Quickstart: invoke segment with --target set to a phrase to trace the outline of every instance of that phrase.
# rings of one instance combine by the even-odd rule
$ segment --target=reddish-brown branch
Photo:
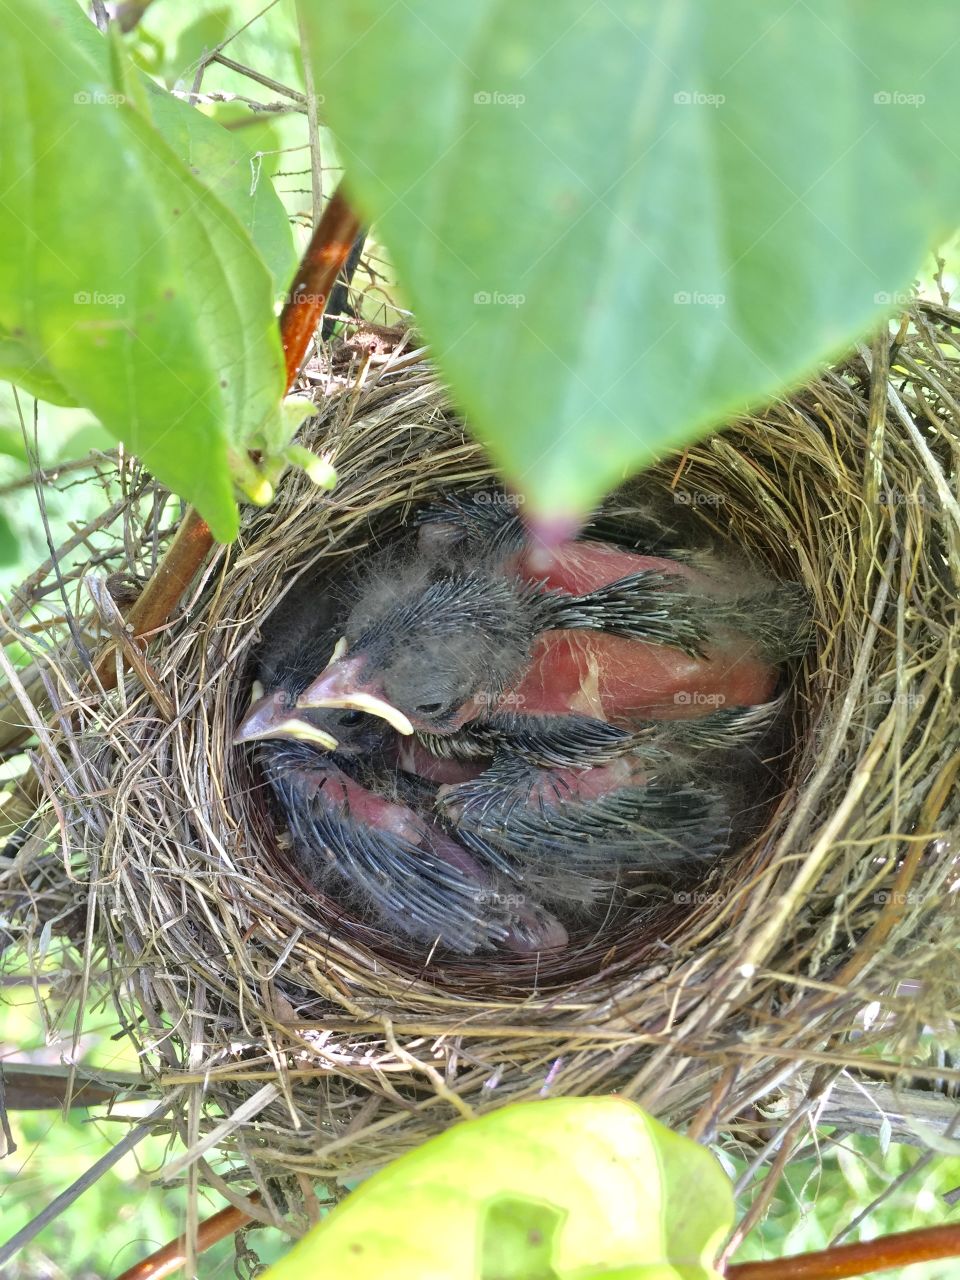
[[[212,546],[213,539],[208,526],[193,508],[188,509],[163,558],[128,614],[126,620],[133,636],[138,637],[150,632],[165,622]],[[116,666],[112,644],[100,657],[97,664],[97,675],[104,688],[113,688],[116,683]]]
[[[122,1273],[116,1280],[162,1280],[184,1266],[186,1262],[185,1239],[181,1237],[174,1240]],[[252,1221],[248,1214],[230,1205],[199,1224],[195,1251],[198,1255]],[[253,1194],[251,1201],[258,1200],[258,1196]]]
[[[280,318],[280,331],[286,370],[286,391],[290,390],[324,310],[331,290],[359,231],[360,222],[339,188],[327,205],[297,271]],[[127,617],[133,637],[140,637],[157,629],[166,621],[213,545],[213,538],[208,526],[194,509],[190,507],[161,562]],[[105,690],[116,685],[116,663],[112,644],[97,662],[97,675]]]
[[[360,230],[359,220],[347,201],[341,185],[334,194],[327,205],[302,259],[280,318],[280,326],[286,364],[288,391],[292,384],[325,308],[330,292]]]
[[[959,1224],[921,1229],[885,1236],[872,1241],[835,1246],[825,1250],[778,1259],[729,1265],[725,1272],[725,1280],[852,1280],[863,1275],[925,1261],[960,1256],[960,1228]],[[185,1264],[184,1240],[180,1237],[121,1274],[116,1280],[162,1280]],[[198,1254],[250,1222],[251,1217],[230,1205],[199,1225],[196,1248]]]
[[[730,1265],[725,1272],[726,1280],[843,1280],[918,1262],[960,1256],[960,1223],[945,1226],[926,1228],[889,1235],[870,1241],[834,1246],[825,1250],[791,1257]]]

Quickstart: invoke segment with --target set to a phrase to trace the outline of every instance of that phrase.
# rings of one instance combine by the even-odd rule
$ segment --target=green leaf
[[[271,182],[254,156],[255,138],[230,132],[201,112],[151,85],[150,103],[152,120],[177,155],[201,181],[205,183],[238,218],[249,233],[271,272],[275,297],[289,289],[297,263],[291,228],[285,210]]]
[[[260,164],[252,157],[259,143],[255,135],[242,136],[228,130],[211,117],[159,88],[148,76],[137,76],[137,86],[142,88],[152,121],[182,163],[232,211],[249,233],[271,271],[277,294],[287,290],[298,260],[291,229],[285,209],[271,182],[262,176]],[[72,43],[97,65],[105,58],[105,43],[94,25],[86,20],[76,5],[69,5],[69,13],[58,3],[57,10]],[[215,23],[206,37],[211,39],[217,28]],[[229,13],[217,10],[206,18]]]
[[[0,425],[0,455],[14,458],[25,463],[29,459],[21,430],[17,427],[9,427]]]
[[[92,423],[80,427],[58,446],[55,456],[57,461],[64,462],[82,459],[93,451],[107,451],[114,447],[114,442],[105,428],[98,424]]]
[[[12,565],[17,563],[20,557],[20,545],[19,540],[8,518],[0,511],[0,565]]]
[[[153,127],[115,87],[104,42],[91,57],[75,37],[78,9],[68,0],[39,0],[28,16],[11,0],[0,0],[6,38],[0,46],[0,171],[5,177],[0,209],[0,338],[0,372],[37,394],[58,385],[73,403],[85,405],[168,486],[196,505],[219,539],[233,538],[238,521],[228,460],[275,433],[284,376],[270,275],[239,220],[178,158]]]
[[[481,1223],[481,1259],[480,1280],[556,1280],[557,1274],[551,1261],[566,1214],[552,1205],[545,1205],[532,1200],[507,1196],[496,1199],[489,1205]]]
[[[24,337],[6,332],[3,328],[5,309],[0,298],[0,376],[9,377],[36,397],[56,405],[70,407],[76,406],[77,401],[57,379],[40,354],[35,351]],[[4,207],[0,201],[0,228],[5,226]],[[4,248],[0,245],[0,272],[3,272],[3,258]]]
[[[222,43],[230,28],[230,11],[228,6],[207,11],[182,28],[178,34],[176,48],[166,63],[164,76],[171,87],[179,77],[186,75],[192,77],[201,57]]]
[[[581,1280],[611,1274],[626,1280],[720,1280],[712,1263],[733,1219],[730,1184],[712,1156],[694,1142],[670,1131],[625,1099],[603,1098],[553,1100],[510,1106],[478,1120],[457,1125],[363,1183],[267,1273],[267,1280],[304,1280],[317,1275],[350,1276],[352,1280],[426,1280],[427,1276],[458,1280]]]
[[[610,0],[594,6],[571,0],[416,0],[389,7],[376,0],[300,0],[311,29],[316,84],[346,165],[350,191],[395,260],[403,288],[473,428],[539,515],[582,512],[621,476],[806,373],[898,302],[928,247],[960,209],[960,166],[952,162],[960,97],[955,61],[943,53],[955,43],[956,0],[927,0],[912,22],[896,0],[684,0]]]

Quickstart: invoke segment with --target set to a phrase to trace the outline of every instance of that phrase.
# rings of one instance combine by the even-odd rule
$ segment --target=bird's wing
[[[807,591],[797,582],[762,583],[740,594],[701,590],[700,583],[707,580],[701,572],[694,578],[657,569],[642,569],[578,595],[548,589],[542,597],[543,629],[583,629],[674,647],[693,656],[702,656],[707,648],[726,647],[737,637],[749,640],[754,656],[775,664],[801,656],[809,649],[812,633],[810,602]]]
[[[607,763],[624,755],[642,755],[652,767],[663,763],[677,747],[693,752],[720,751],[751,746],[762,738],[786,708],[785,694],[776,699],[757,704],[722,708],[687,720],[648,720],[627,729],[590,716],[573,713],[544,715],[516,710],[487,714],[465,724],[462,729],[448,735],[419,733],[415,739],[429,757],[442,761],[473,762],[493,759],[497,754],[538,766],[575,768]]]
[[[419,529],[419,547],[425,555],[444,553],[453,550],[479,562],[499,563],[504,557],[520,550],[526,543],[526,531],[519,513],[518,499],[501,489],[487,487],[481,489],[448,494],[418,512],[414,520]]]
[[[804,656],[811,644],[813,631],[810,597],[805,588],[798,582],[780,582],[731,599],[713,602],[714,625],[747,637],[753,642],[759,655],[768,661],[778,663]]]
[[[560,877],[565,897],[581,894],[574,881],[583,876],[586,887],[614,877],[621,871],[684,871],[694,864],[713,859],[730,846],[735,816],[731,800],[724,790],[691,777],[655,777],[640,758],[582,770],[540,769],[505,753],[485,772],[473,780],[441,790],[438,801],[456,824],[459,839],[471,850],[486,857],[492,849],[510,856],[526,882],[534,875],[539,886],[553,874]]]
[[[272,745],[265,751],[267,776],[285,814],[303,870],[310,880],[365,920],[391,932],[429,942],[437,940],[461,954],[494,948],[523,953],[562,946],[568,941],[565,929],[537,902],[529,901],[504,855],[493,851],[484,865],[440,828],[390,799],[355,783],[330,762],[303,754],[295,744]]]
[[[642,570],[578,596],[552,591],[544,593],[542,600],[543,628],[555,630],[589,630],[676,648],[697,657],[703,656],[712,628],[711,612],[697,596],[691,593],[689,583],[685,578],[653,570]]]
[[[652,724],[633,730],[622,728],[592,717],[574,713],[551,715],[527,714],[521,711],[504,711],[490,714],[469,722],[454,735],[420,735],[424,745],[446,758],[465,760],[481,760],[505,751],[518,759],[542,766],[577,767],[605,763],[622,755],[648,748],[652,755],[658,752],[652,740],[657,728]]]
[[[727,751],[751,746],[761,740],[776,723],[785,710],[787,701],[785,693],[774,699],[754,705],[721,708],[698,718],[658,722],[658,741],[662,747],[678,746],[691,751]]]
[[[504,941],[508,931],[505,921],[486,917],[481,888],[458,868],[401,837],[372,828],[315,804],[305,810],[295,803],[284,805],[288,821],[307,874],[314,883],[331,891],[331,895],[356,909],[362,920],[372,913],[376,922],[388,930],[427,940],[437,939],[466,953]]]

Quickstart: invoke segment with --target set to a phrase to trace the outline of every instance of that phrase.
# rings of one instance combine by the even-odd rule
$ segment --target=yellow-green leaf
[[[720,1280],[712,1263],[733,1219],[730,1183],[709,1151],[670,1130],[624,1099],[608,1097],[554,1100],[510,1106],[478,1120],[459,1124],[367,1180],[267,1273],[268,1280],[311,1280],[318,1275],[362,1280],[548,1280],[580,1280],[612,1274],[623,1280]]]

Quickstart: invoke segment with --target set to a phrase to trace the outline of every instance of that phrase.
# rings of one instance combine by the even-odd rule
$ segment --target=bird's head
[[[252,691],[252,703],[235,731],[233,741],[238,744],[265,739],[289,739],[308,744],[344,756],[368,755],[382,748],[390,728],[386,720],[349,708],[331,708],[307,709],[298,706],[298,696],[283,687],[266,692],[259,681],[255,681]]]
[[[482,712],[522,668],[531,651],[536,632],[536,602],[533,592],[512,578],[482,567],[420,563],[400,572],[374,575],[363,585],[328,667],[300,694],[299,708],[310,711],[353,710],[380,717],[399,732],[451,733]]]

